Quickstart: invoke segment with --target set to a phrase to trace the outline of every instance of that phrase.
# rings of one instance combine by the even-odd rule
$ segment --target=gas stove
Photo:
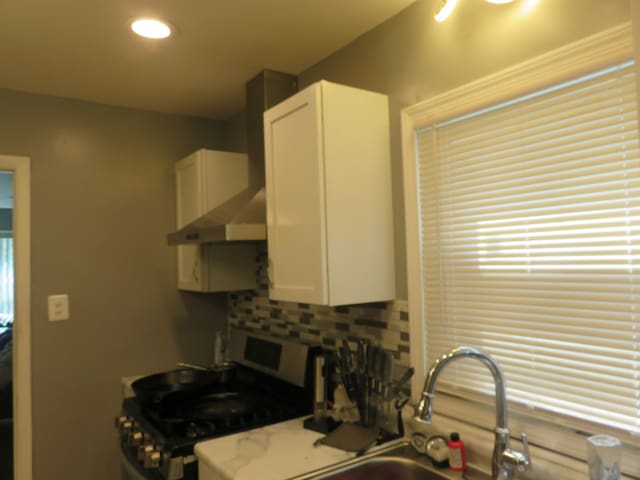
[[[132,385],[137,396],[123,399],[121,415],[116,420],[127,478],[135,479],[190,480],[197,479],[197,460],[193,453],[195,444],[201,441],[255,428],[310,414],[313,406],[312,357],[319,352],[319,348],[235,329],[231,332],[229,347],[233,367],[218,375],[210,372],[201,372],[203,380],[192,372],[173,371],[140,379]],[[193,385],[183,379],[188,376]]]

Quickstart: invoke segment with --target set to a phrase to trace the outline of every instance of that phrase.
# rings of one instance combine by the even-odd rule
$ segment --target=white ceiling
[[[298,74],[410,5],[416,0],[6,0],[0,2],[0,57],[2,64],[0,87],[139,109],[224,119],[244,109],[244,83],[264,68]],[[128,20],[140,16],[161,17],[176,26],[178,34],[166,40],[153,41],[136,36],[128,30]]]

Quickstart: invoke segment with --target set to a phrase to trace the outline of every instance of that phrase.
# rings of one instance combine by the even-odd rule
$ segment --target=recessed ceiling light
[[[137,34],[146,38],[159,39],[165,38],[171,35],[172,31],[171,27],[166,23],[158,20],[147,18],[142,18],[131,21],[131,29]]]

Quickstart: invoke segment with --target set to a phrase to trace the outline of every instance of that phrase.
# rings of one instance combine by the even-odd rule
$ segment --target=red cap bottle
[[[467,468],[466,460],[466,456],[465,447],[463,442],[460,438],[459,433],[455,432],[450,434],[450,438],[448,442],[449,452],[449,465],[452,471],[463,471]]]

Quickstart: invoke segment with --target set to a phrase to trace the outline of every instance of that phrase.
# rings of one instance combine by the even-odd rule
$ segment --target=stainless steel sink
[[[379,457],[360,462],[358,465],[350,467],[345,470],[331,473],[323,476],[314,477],[318,479],[335,480],[381,480],[385,479],[404,480],[438,480],[447,479],[448,477],[427,467],[424,465],[413,460],[397,457]]]
[[[403,441],[374,451],[366,455],[359,457],[322,469],[307,473],[290,480],[422,480],[451,480],[462,479],[463,475],[447,469],[439,469],[433,466],[428,458],[418,454],[409,442]],[[477,472],[468,472],[464,475],[464,479],[485,479],[490,478]]]

